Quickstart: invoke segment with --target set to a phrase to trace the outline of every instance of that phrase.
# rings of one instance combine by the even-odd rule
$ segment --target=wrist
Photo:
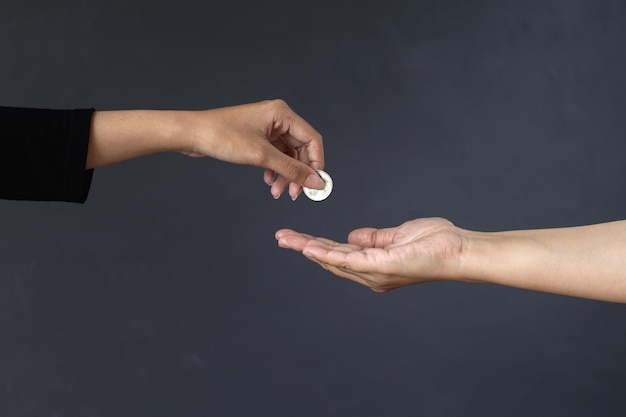
[[[541,236],[535,235],[535,231],[506,231],[502,232],[469,232],[462,265],[463,280],[467,282],[486,283],[526,288],[530,285],[541,285],[533,282],[541,279],[547,269],[551,268],[550,262],[554,260],[553,255],[548,246],[539,243]]]
[[[219,147],[215,139],[224,133],[218,132],[219,126],[219,114],[214,110],[188,111],[179,112],[177,126],[178,126],[177,137],[175,142],[180,148],[176,150],[187,155],[196,157],[205,156],[220,157],[217,153]]]
[[[178,152],[187,153],[191,152],[196,123],[193,111],[159,111],[155,113],[154,135],[157,139],[154,145],[159,148],[154,150],[158,152]]]
[[[460,257],[458,272],[456,278],[459,281],[477,283],[493,283],[492,277],[498,264],[504,260],[502,250],[504,241],[502,236],[496,233],[468,231],[464,231],[463,239],[463,245]]]

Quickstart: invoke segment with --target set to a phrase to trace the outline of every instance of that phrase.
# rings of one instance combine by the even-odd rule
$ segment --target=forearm
[[[130,110],[126,111],[98,111],[93,114],[86,165],[87,170],[93,168],[155,153],[162,152],[186,151],[189,146],[189,120],[193,119],[192,112],[178,111]]]
[[[459,278],[467,281],[482,282],[614,302],[626,302],[626,220],[595,225],[569,228],[515,231],[491,233],[466,232],[459,271]]]

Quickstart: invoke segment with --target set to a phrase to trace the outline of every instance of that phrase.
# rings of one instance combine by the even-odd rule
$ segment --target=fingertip
[[[292,239],[291,238],[290,240],[288,236],[282,236],[278,238],[277,239],[277,243],[280,248],[289,249],[293,249],[295,250]]]
[[[276,183],[273,183],[270,189],[270,193],[275,200],[279,199],[282,194],[283,190],[279,189],[280,188],[276,186]]]
[[[275,199],[277,199],[282,195],[285,190],[285,189],[289,183],[289,180],[285,177],[281,175],[274,180],[274,181],[270,189],[270,191],[272,195]]]
[[[377,229],[373,228],[359,228],[361,229],[356,229],[349,233],[347,241],[351,244],[353,244],[366,247],[373,246],[373,236]]]
[[[351,243],[358,240],[362,239],[362,237],[367,235],[370,233],[367,228],[359,228],[361,229],[356,229],[351,231],[348,235],[348,241]]]
[[[321,190],[325,188],[326,184],[324,181],[317,172],[316,172],[309,174],[306,178],[305,183],[304,181],[303,186],[313,189]]]
[[[268,186],[272,186],[272,185],[274,181],[275,174],[274,171],[273,171],[269,169],[265,169],[264,174],[263,180]]]
[[[276,231],[275,236],[276,239],[279,239],[285,235],[295,233],[293,230],[289,229],[278,229],[280,230]]]
[[[302,187],[295,183],[291,183],[289,186],[289,194],[291,197],[292,201],[296,201],[302,191]]]

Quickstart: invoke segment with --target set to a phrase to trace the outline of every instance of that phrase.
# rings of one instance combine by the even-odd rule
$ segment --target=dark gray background
[[[281,97],[324,135],[327,167],[337,185],[326,202],[273,200],[262,180],[262,170],[171,154],[154,156],[97,169],[86,205],[0,201],[0,416],[590,416],[626,415],[626,310],[624,306],[485,285],[433,283],[380,295],[335,277],[295,253],[277,248],[272,234],[284,226],[341,240],[356,226],[393,226],[415,217],[444,216],[463,227],[484,231],[576,225],[622,219],[626,212],[626,52],[626,4],[620,1],[389,1],[385,2],[201,1],[173,2],[4,0],[0,9],[0,104],[30,107],[120,109],[201,109]]]

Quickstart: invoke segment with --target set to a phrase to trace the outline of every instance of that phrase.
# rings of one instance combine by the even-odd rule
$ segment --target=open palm
[[[463,241],[461,231],[446,219],[438,218],[410,220],[397,227],[384,229],[365,228],[353,230],[348,237],[348,243],[340,243],[286,229],[278,230],[276,237],[280,246],[297,251],[336,275],[362,284],[377,292],[383,292],[408,285],[440,279],[445,279],[457,269]]]

